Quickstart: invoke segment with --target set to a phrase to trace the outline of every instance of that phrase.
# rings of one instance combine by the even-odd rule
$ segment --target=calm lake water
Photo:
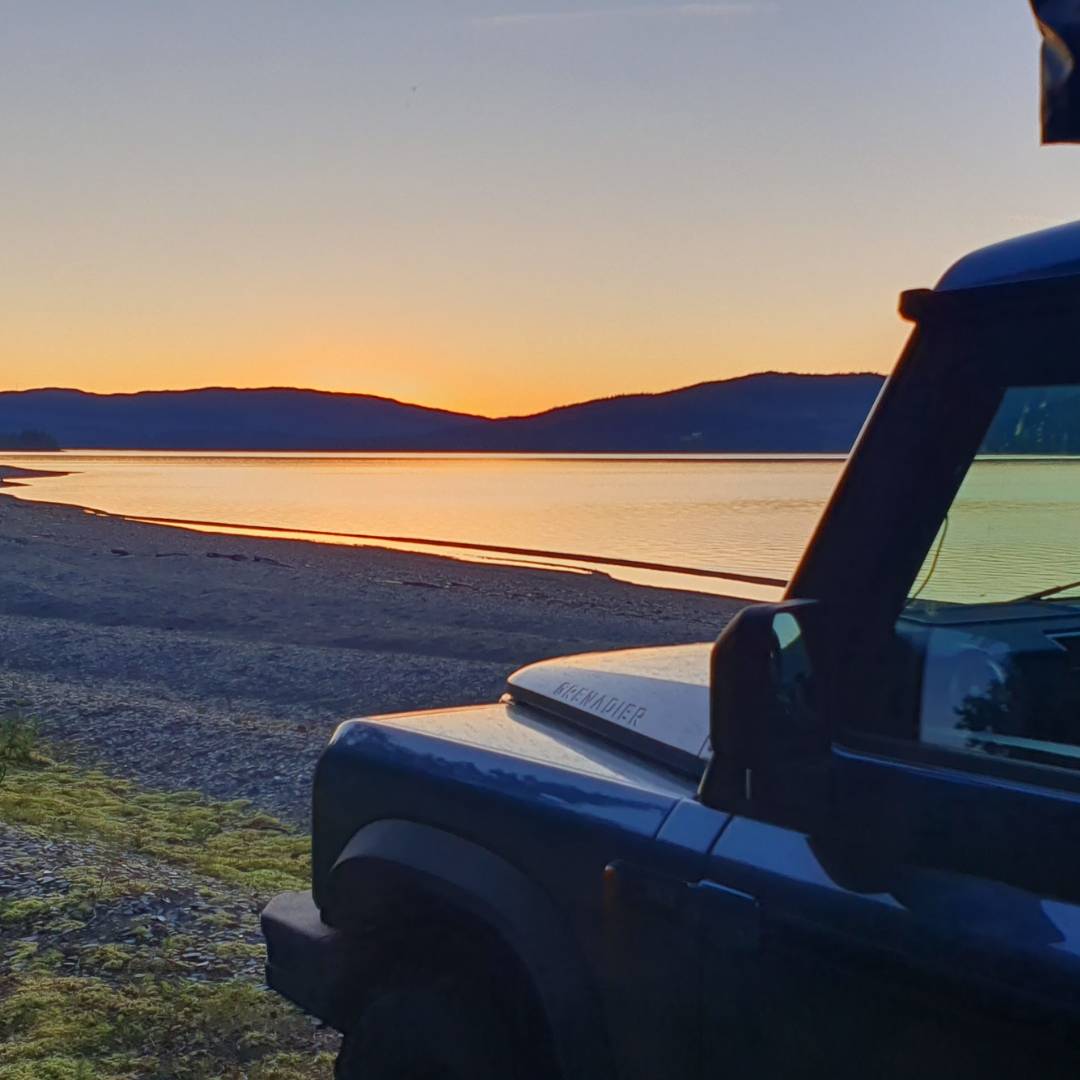
[[[599,568],[629,581],[772,599],[780,590],[737,581],[604,565],[613,558],[779,579],[789,576],[839,473],[841,461],[834,458],[606,458],[397,454],[219,454],[70,451],[57,455],[5,454],[3,459],[21,467],[71,471],[71,475],[31,480],[17,490],[21,498],[76,504],[134,517],[179,518],[273,527],[279,530],[323,530],[561,552],[595,557],[579,561],[440,548],[400,541],[387,545],[469,558]]]
[[[367,534],[369,543],[477,560],[522,563],[580,570],[600,569],[624,580],[762,599],[778,598],[780,589],[733,579],[613,565],[608,560],[627,560],[734,575],[785,580],[791,573],[843,466],[838,458],[493,456],[401,454],[218,454],[67,451],[59,455],[4,454],[4,461],[29,468],[70,470],[69,476],[34,479],[16,491],[22,498],[75,504],[134,517],[175,518],[273,528],[272,535],[295,536],[298,530]],[[1080,534],[1080,458],[979,461],[969,473],[925,597],[949,599],[1004,598],[1080,577],[1074,538]],[[532,555],[470,549],[453,544],[535,550]],[[304,536],[339,543],[360,543],[355,537]]]

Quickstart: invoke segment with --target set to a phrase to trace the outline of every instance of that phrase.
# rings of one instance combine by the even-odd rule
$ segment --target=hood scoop
[[[700,774],[711,751],[709,740],[709,661],[712,643],[583,654],[539,662],[517,670],[508,680],[512,698],[587,729],[685,773]]]

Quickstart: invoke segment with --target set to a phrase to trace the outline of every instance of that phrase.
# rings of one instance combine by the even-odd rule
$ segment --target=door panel
[[[709,879],[756,897],[762,929],[757,949],[727,948],[721,938],[710,938],[704,960],[705,1060],[714,1076],[736,1062],[763,1076],[970,1077],[996,1075],[1076,1076],[1075,1009],[1080,978],[1080,908],[990,880],[891,860],[843,839],[826,844],[790,830],[747,819],[735,819],[715,845],[709,867]]]

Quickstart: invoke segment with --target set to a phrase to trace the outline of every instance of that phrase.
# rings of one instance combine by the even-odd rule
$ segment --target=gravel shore
[[[352,716],[496,699],[510,670],[533,660],[572,652],[710,640],[744,602],[709,595],[652,589],[617,582],[607,577],[475,564],[391,550],[219,535],[135,523],[70,507],[18,501],[15,486],[0,501],[0,711],[16,706],[39,721],[42,735],[75,756],[159,789],[195,788],[216,799],[247,798],[268,811],[302,826],[306,822],[313,764],[337,722]],[[0,483],[19,471],[0,468]]]

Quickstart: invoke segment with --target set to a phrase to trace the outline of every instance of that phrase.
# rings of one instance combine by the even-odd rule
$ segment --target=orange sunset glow
[[[1024,4],[978,0],[893,6],[785,2],[659,7],[604,4],[585,13],[420,4],[408,14],[387,3],[325,10],[317,19],[287,5],[230,4],[227,17],[204,3],[163,13],[117,2],[124,19],[25,7],[0,43],[7,139],[22,149],[7,178],[0,351],[4,389],[66,385],[102,392],[163,388],[286,385],[371,393],[489,415],[522,413],[603,395],[672,387],[762,370],[887,371],[906,332],[894,312],[901,288],[930,285],[952,259],[977,244],[1073,216],[1073,187],[1066,154],[1037,155],[1031,120],[1036,73],[1035,32]],[[813,96],[812,110],[789,108],[801,93]],[[961,56],[949,47],[962,26],[967,44]],[[768,41],[768,78],[759,64]]]

